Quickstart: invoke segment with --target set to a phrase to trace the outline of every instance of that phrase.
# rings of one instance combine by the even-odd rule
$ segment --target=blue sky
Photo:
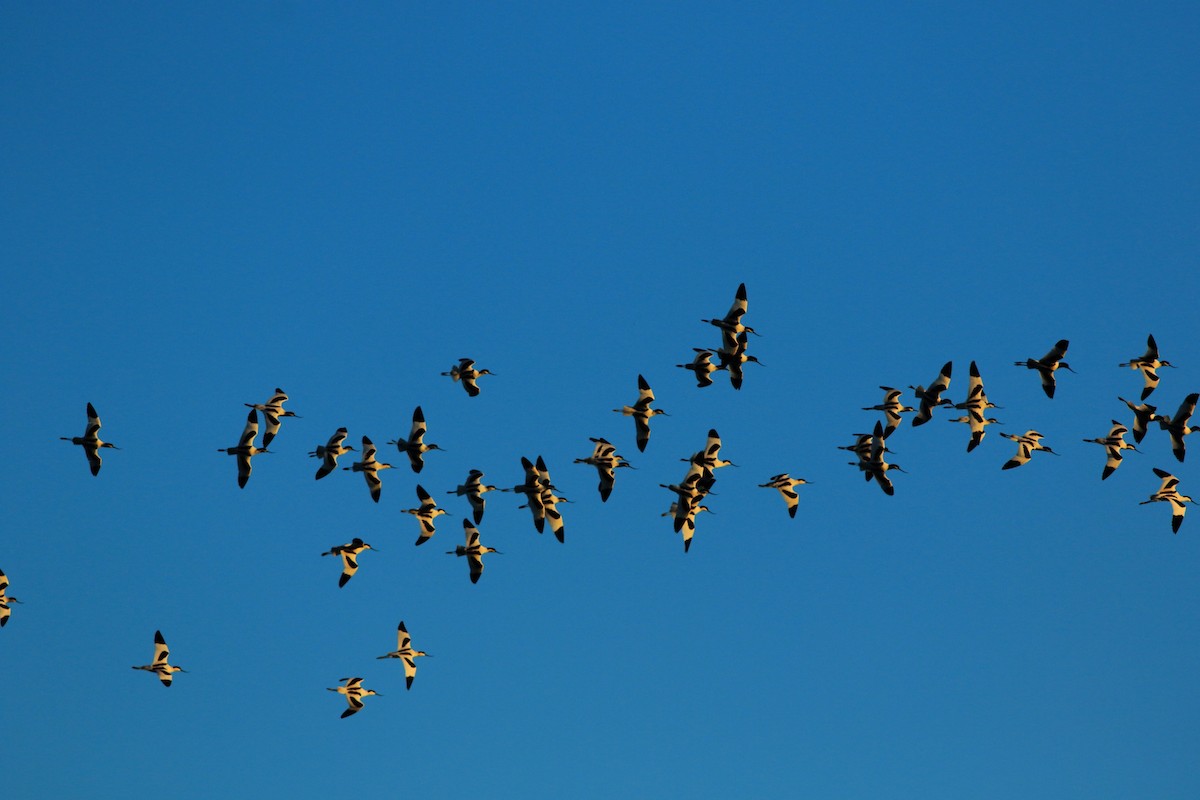
[[[1103,452],[1079,439],[1104,435],[1141,378],[1118,368],[1153,335],[1173,363],[1152,399],[1168,411],[1200,386],[1195,310],[1186,304],[1196,268],[1200,188],[1196,152],[1199,13],[1190,5],[1036,4],[987,9],[950,4],[645,4],[585,9],[571,4],[210,5],[202,9],[63,3],[0,10],[0,222],[9,457],[0,466],[6,515],[0,561],[21,604],[0,636],[0,712],[6,797],[121,796],[165,784],[177,798],[415,793],[438,797],[1195,797],[1200,637],[1194,594],[1200,512],[1172,537],[1166,507],[1136,505],[1158,487],[1151,467],[1170,469],[1200,497],[1195,463],[1177,464],[1158,430],[1102,485]],[[1009,433],[1036,427],[1061,454],[1001,473],[1013,447],[993,433],[968,456],[966,431],[941,420],[896,433],[896,496],[865,484],[837,446],[871,425],[880,385],[926,384],[952,358],[956,402],[974,358]],[[405,432],[419,404],[439,445],[418,480],[450,509],[431,544],[414,549],[417,480],[392,447],[378,506],[355,474],[314,482],[307,452],[342,425],[381,444]],[[521,481],[520,457],[541,454],[566,497],[566,544],[538,535],[512,495],[490,495],[482,540],[500,549],[477,586],[452,556],[466,503],[446,495],[474,467],[499,486]],[[744,390],[698,389],[678,364],[719,337],[699,319],[723,314],[744,281],[761,369],[748,368]],[[723,470],[688,555],[660,513],[710,426],[740,468]],[[231,458],[248,402],[264,402],[279,385],[295,410],[241,492]],[[588,436],[606,436],[634,464],[602,505],[587,466]],[[1071,366],[1052,402],[1014,361],[1042,355],[1057,338],[1069,338]],[[643,455],[618,407],[635,399],[640,372],[665,410]],[[92,401],[112,442],[99,478],[60,436],[80,435]],[[373,658],[393,649],[399,619],[430,654],[407,693],[400,664]],[[324,551],[357,535],[379,546],[344,590]],[[129,665],[147,663],[159,628],[186,669],[169,691]],[[351,674],[384,694],[348,721],[328,687]],[[473,400],[440,374],[465,355],[497,373]],[[783,470],[808,478],[796,519],[760,483]]]

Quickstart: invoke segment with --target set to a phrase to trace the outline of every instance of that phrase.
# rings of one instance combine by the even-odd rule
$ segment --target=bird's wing
[[[634,418],[636,433],[636,441],[639,451],[643,452],[647,444],[650,437],[650,428],[648,423],[648,419],[642,416],[635,416]]]
[[[748,298],[744,282],[738,288],[733,302],[723,321],[734,324],[738,323],[740,319],[748,310]]]
[[[88,421],[85,430],[84,438],[94,438],[98,433],[101,427],[101,420],[90,401],[87,405],[87,413]]]
[[[363,473],[372,498],[375,502],[379,501],[381,494],[381,480],[378,476],[376,470],[364,470]]]
[[[650,403],[654,401],[655,396],[650,386],[643,376],[639,373],[638,377],[639,397],[634,407],[643,409],[648,408]]]
[[[608,466],[597,466],[599,477],[598,489],[603,502],[607,500],[613,489],[615,482],[615,472],[613,468]]]
[[[414,410],[412,425],[408,439],[409,442],[419,444],[427,429],[422,408],[419,406]]]
[[[1200,401],[1200,393],[1194,393],[1187,396],[1180,406],[1176,414],[1172,419],[1173,424],[1182,428],[1187,425],[1188,421],[1195,411],[1199,399]]]
[[[257,411],[252,408],[248,414],[247,421],[242,434],[239,445],[245,447],[253,444],[259,430],[259,425]]]
[[[319,479],[324,477],[336,469],[337,459],[338,457],[335,452],[326,449],[323,458],[323,462],[316,474],[316,478]]]
[[[102,465],[102,458],[100,455],[100,449],[97,444],[90,442],[85,442],[83,449],[88,460],[92,475],[98,475]]]
[[[1064,339],[1058,341],[1050,351],[1040,359],[1041,363],[1048,366],[1056,363],[1062,359],[1065,355],[1069,345],[1069,341]]]
[[[330,438],[327,442],[326,449],[340,450],[347,436],[347,428],[339,428]]]
[[[984,393],[983,383],[975,361],[971,361],[970,368],[968,395],[968,402],[979,398]]]
[[[168,664],[169,656],[169,649],[160,631],[156,631],[155,638],[155,647],[153,665],[155,666]]]

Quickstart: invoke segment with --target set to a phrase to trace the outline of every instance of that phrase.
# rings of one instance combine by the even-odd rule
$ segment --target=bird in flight
[[[88,460],[92,476],[98,475],[102,465],[102,459],[99,453],[100,449],[105,448],[120,449],[111,443],[102,441],[98,436],[101,425],[101,420],[90,401],[86,408],[88,420],[83,437],[60,437],[60,439],[65,440],[82,447]]]
[[[155,645],[153,662],[149,665],[133,666],[133,669],[151,672],[156,674],[164,686],[168,687],[172,685],[173,674],[187,671],[178,666],[169,664],[169,649],[160,631],[156,631],[154,639]]]

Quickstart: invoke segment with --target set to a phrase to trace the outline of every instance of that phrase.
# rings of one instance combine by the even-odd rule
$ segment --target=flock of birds
[[[1000,407],[989,400],[977,364],[971,361],[966,398],[957,404],[944,396],[951,384],[953,363],[945,363],[930,386],[910,386],[918,406],[903,405],[901,389],[885,386],[883,402],[862,409],[883,413],[871,432],[853,434],[853,443],[840,447],[856,456],[850,463],[888,495],[896,493],[889,473],[905,471],[887,459],[889,439],[909,412],[914,428],[929,422],[941,406],[965,413],[948,421],[967,425],[971,433],[965,449],[971,453],[983,442],[988,425],[1001,424],[987,412]],[[484,571],[483,556],[501,551],[481,544],[478,526],[485,516],[487,492],[522,494],[538,534],[547,524],[559,542],[565,542],[565,523],[559,505],[572,502],[559,494],[543,457],[520,459],[524,474],[521,483],[505,488],[483,483],[484,472],[472,468],[463,483],[446,493],[467,499],[471,514],[463,519],[464,543],[446,553],[467,559],[471,583],[478,582]],[[743,321],[749,305],[744,283],[738,287],[733,304],[723,317],[701,320],[720,329],[720,347],[695,349],[691,363],[675,365],[693,373],[699,388],[712,386],[715,372],[726,372],[734,389],[742,388],[745,364],[762,362],[748,352],[749,334],[760,335]],[[681,534],[685,553],[691,548],[698,514],[711,510],[704,503],[716,482],[716,470],[736,464],[721,457],[721,436],[711,428],[703,447],[685,458],[687,471],[677,483],[660,485],[675,496],[664,515],[672,518],[674,531]],[[1142,372],[1144,384],[1139,404],[1120,398],[1133,414],[1132,436],[1140,444],[1154,422],[1168,434],[1175,458],[1182,463],[1186,457],[1185,437],[1197,429],[1189,425],[1200,394],[1188,394],[1174,415],[1159,414],[1157,407],[1145,402],[1159,385],[1158,369],[1174,366],[1161,358],[1152,334],[1145,353],[1118,366]],[[218,450],[236,458],[238,486],[245,487],[251,475],[253,457],[268,451],[285,418],[298,416],[283,407],[289,396],[279,388],[266,403],[252,403],[238,444]],[[368,436],[361,437],[361,451],[346,443],[348,430],[344,426],[307,454],[320,462],[314,479],[321,480],[338,470],[339,457],[356,451],[361,458],[341,470],[362,473],[373,502],[381,500],[382,482],[379,473],[395,466],[378,460],[376,446]],[[613,491],[618,470],[634,468],[607,439],[591,437],[592,453],[574,461],[597,469],[601,502],[606,502]],[[637,450],[644,452],[651,438],[651,419],[668,412],[654,406],[656,396],[644,376],[638,375],[638,399],[612,411],[633,418]],[[428,430],[422,407],[415,408],[408,436],[386,442],[407,457],[413,474],[422,472],[426,453],[443,449],[425,441]],[[1070,343],[1061,339],[1042,358],[1013,362],[1038,373],[1045,395],[1055,397],[1057,370],[1073,371],[1064,360]],[[90,402],[83,436],[62,438],[83,449],[93,476],[101,472],[103,449],[116,447],[100,438],[101,419]],[[1106,459],[1100,478],[1105,480],[1121,465],[1124,451],[1142,452],[1124,438],[1132,429],[1114,419],[1107,435],[1083,441],[1104,446]],[[1165,470],[1153,468],[1162,485],[1142,503],[1166,502],[1172,509],[1172,532],[1178,532],[1191,497],[1179,493],[1179,479]],[[418,507],[401,510],[415,517],[418,525],[417,547],[435,536],[437,517],[448,513],[421,484],[416,484]],[[1000,467],[1005,470],[1022,467],[1038,452],[1059,455],[1044,443],[1044,435],[1033,429],[1019,435],[1000,433],[1016,443],[1017,452]],[[320,554],[341,559],[340,588],[357,573],[362,552],[376,549],[359,537]],[[161,631],[155,631],[153,663],[132,668],[154,673],[166,687],[182,668],[170,663],[170,652]],[[416,673],[415,658],[430,654],[414,649],[404,621],[399,621],[397,649],[377,658],[401,660],[410,690]],[[783,472],[758,485],[780,492],[790,517],[796,517],[799,501],[798,487],[811,482]],[[380,694],[362,686],[362,677],[347,677],[331,689],[347,698],[343,718],[360,711],[365,697]],[[492,372],[477,369],[473,360],[465,357],[444,374],[460,384],[471,398],[481,395],[477,379]],[[7,625],[15,598],[7,594],[8,578],[0,570],[0,627]],[[261,447],[257,447],[261,415],[264,428]]]

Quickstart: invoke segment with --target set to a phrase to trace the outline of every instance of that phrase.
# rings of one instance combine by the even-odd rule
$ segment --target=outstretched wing
[[[101,420],[90,401],[87,405],[87,413],[88,421],[85,430],[84,438],[96,438],[101,427]]]
[[[418,406],[413,413],[412,424],[408,441],[412,444],[419,444],[427,429],[422,408]]]
[[[239,442],[239,446],[246,447],[253,445],[259,430],[259,424],[256,410],[252,408],[248,415],[246,424]]]
[[[156,667],[167,664],[169,657],[169,650],[164,638],[159,630],[155,632],[155,647],[153,665]]]
[[[1055,364],[1061,360],[1066,354],[1069,344],[1068,340],[1064,339],[1058,341],[1050,351],[1040,359],[1041,364],[1048,366]]]

